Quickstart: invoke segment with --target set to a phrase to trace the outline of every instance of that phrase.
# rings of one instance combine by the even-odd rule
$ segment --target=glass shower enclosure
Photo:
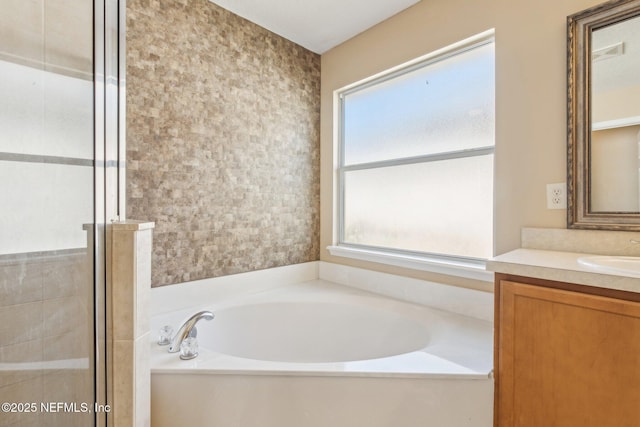
[[[106,287],[108,258],[105,249],[105,219],[118,218],[118,108],[120,88],[118,53],[120,2],[111,0],[0,0],[0,243],[0,426],[105,426],[108,418],[108,368],[106,347]]]

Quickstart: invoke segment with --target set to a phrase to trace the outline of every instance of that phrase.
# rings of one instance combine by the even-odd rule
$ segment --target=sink
[[[633,277],[640,277],[640,257],[610,256],[586,256],[578,258],[578,263],[586,267],[605,273],[621,274]]]

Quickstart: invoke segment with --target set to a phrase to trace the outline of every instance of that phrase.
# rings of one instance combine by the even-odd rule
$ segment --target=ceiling
[[[640,17],[637,17],[623,21],[595,30],[592,34],[592,49],[597,50],[623,43],[620,55],[604,58],[593,62],[592,69],[592,90],[596,92],[613,90],[640,85],[640,78],[638,74],[638,64],[640,60]]]
[[[214,3],[285,38],[290,40],[314,52],[321,54],[356,35],[416,3],[421,0],[209,0]]]

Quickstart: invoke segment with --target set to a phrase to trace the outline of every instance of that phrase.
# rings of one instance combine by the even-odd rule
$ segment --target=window
[[[495,100],[494,44],[492,34],[457,46],[338,92],[339,108],[338,175],[338,247],[383,252],[392,254],[481,264],[493,254],[493,179]]]

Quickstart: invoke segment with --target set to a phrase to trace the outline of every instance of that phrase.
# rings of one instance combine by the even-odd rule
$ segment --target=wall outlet
[[[547,209],[567,209],[566,192],[566,183],[555,183],[553,184],[547,184]]]

